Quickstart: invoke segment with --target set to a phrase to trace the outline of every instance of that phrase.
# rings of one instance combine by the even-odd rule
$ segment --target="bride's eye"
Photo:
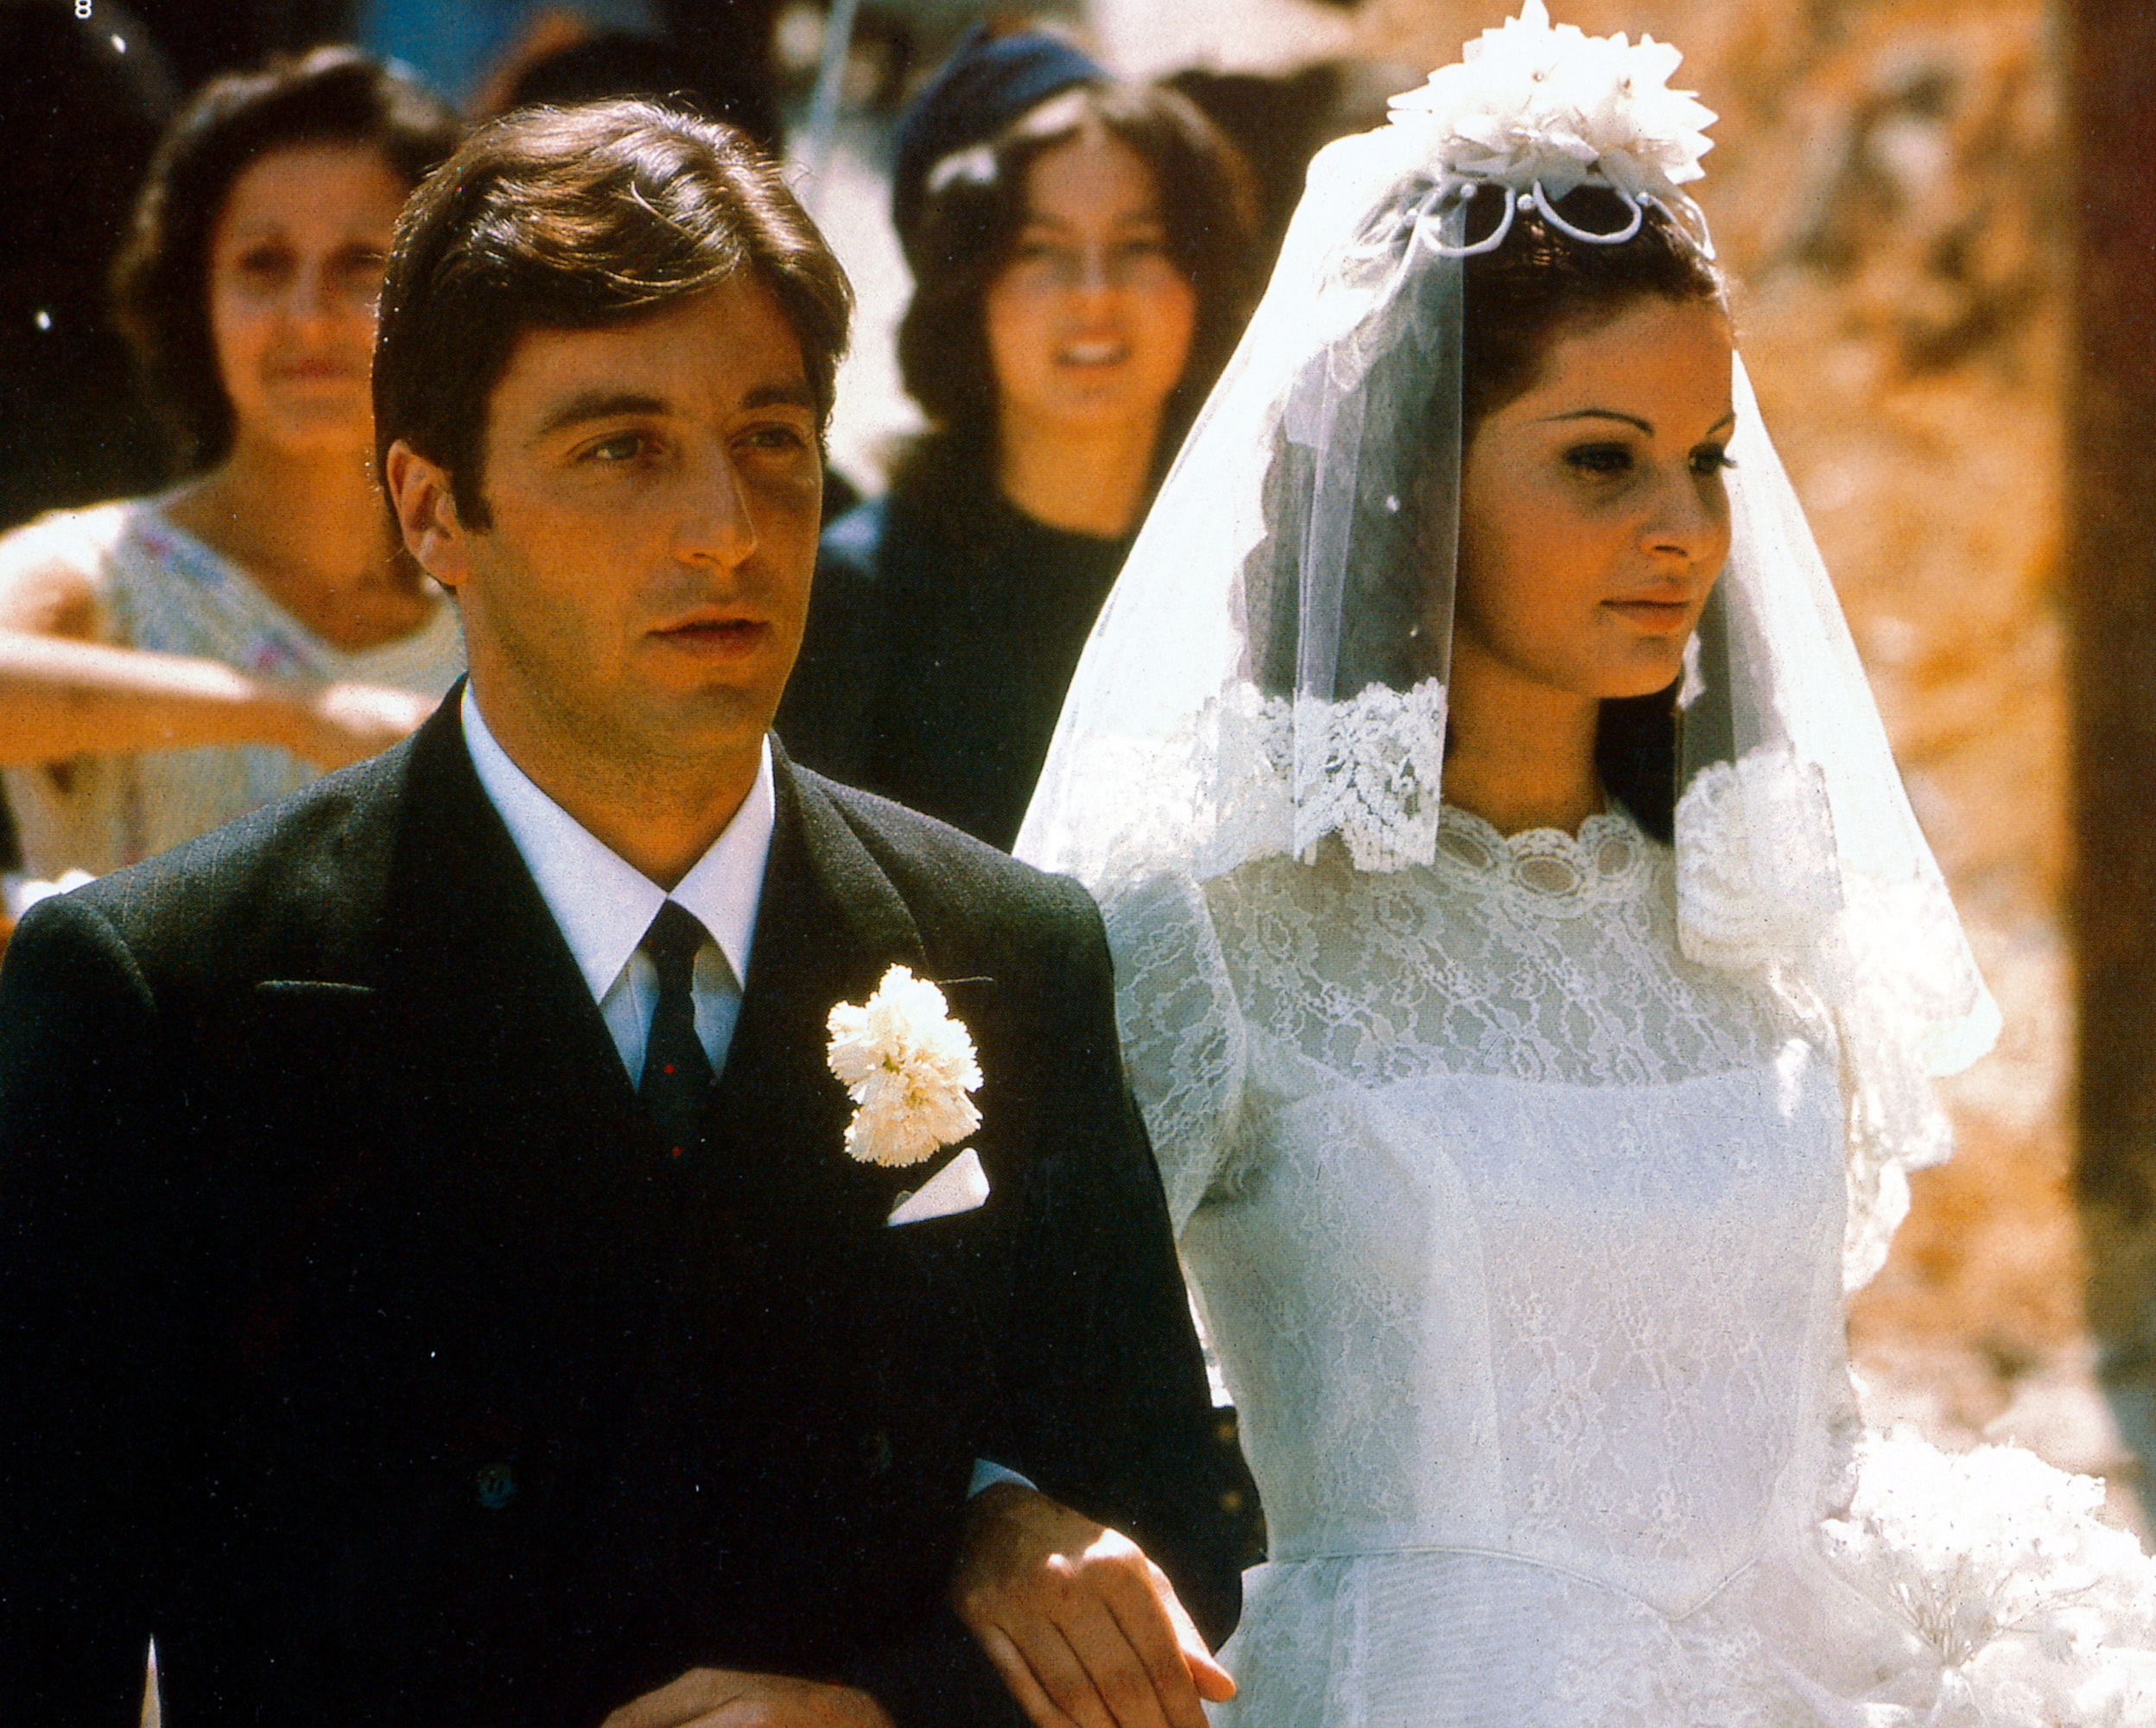
[[[1694,453],[1691,461],[1694,472],[1703,477],[1734,469],[1737,465],[1722,446],[1703,446]]]
[[[1571,447],[1564,453],[1564,460],[1568,465],[1581,472],[1596,476],[1620,476],[1629,472],[1633,465],[1632,452],[1626,445],[1615,442],[1596,442]]]

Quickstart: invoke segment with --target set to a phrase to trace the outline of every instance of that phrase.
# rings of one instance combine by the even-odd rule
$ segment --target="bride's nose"
[[[1687,466],[1660,481],[1641,525],[1641,545],[1647,551],[1696,561],[1709,557],[1728,535],[1728,509],[1718,476],[1702,478]]]

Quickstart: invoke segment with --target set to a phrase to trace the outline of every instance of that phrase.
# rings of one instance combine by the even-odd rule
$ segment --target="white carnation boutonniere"
[[[828,1015],[829,1067],[847,1089],[856,1108],[845,1136],[846,1151],[858,1161],[891,1167],[913,1166],[973,1132],[981,1117],[969,1094],[983,1081],[973,1041],[964,1024],[951,1015],[941,990],[902,965],[891,965],[866,1004],[840,1003]]]
[[[1678,50],[1646,36],[1633,46],[1623,34],[1592,38],[1573,25],[1552,27],[1544,0],[1525,0],[1519,16],[1466,46],[1461,62],[1436,71],[1424,85],[1392,99],[1393,123],[1426,131],[1435,163],[1462,177],[1558,199],[1593,174],[1630,199],[1673,199],[1677,187],[1701,177],[1700,159],[1711,146],[1702,130],[1716,117],[1690,94],[1667,85],[1681,59]]]

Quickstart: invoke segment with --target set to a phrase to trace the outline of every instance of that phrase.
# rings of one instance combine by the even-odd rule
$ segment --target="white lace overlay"
[[[1107,889],[1130,1063],[1159,1152],[1177,1225],[1266,1505],[1273,1560],[1252,1577],[1243,1628],[1227,1655],[1242,1693],[1215,1720],[1265,1728],[1443,1723],[1510,1728],[1959,1722],[1942,1705],[2007,1696],[1927,1636],[1893,1583],[1906,1540],[1826,1540],[1850,1491],[1851,1408],[1841,1332],[1844,1114],[1836,1026],[1767,973],[1698,965],[1679,951],[1673,859],[1620,813],[1514,839],[1446,809],[1428,864],[1383,872],[1356,869],[1345,845],[1321,845],[1313,862],[1265,857],[1208,882],[1168,875]],[[1950,1505],[1918,1503],[1906,1513],[1950,1548]],[[2114,1694],[2156,1712],[2120,1655],[2104,1673]],[[2082,1685],[2096,1658],[2070,1650],[2058,1673]],[[2041,1594],[2051,1586],[2034,1561],[2008,1568]]]
[[[1294,705],[1291,728],[1284,703],[1266,705],[1272,737],[1267,754],[1278,769],[1292,769],[1296,854],[1307,858],[1328,834],[1341,834],[1357,869],[1386,870],[1430,862],[1438,829],[1446,718],[1445,688],[1433,678],[1405,693],[1373,684],[1351,702],[1336,703],[1304,696]]]

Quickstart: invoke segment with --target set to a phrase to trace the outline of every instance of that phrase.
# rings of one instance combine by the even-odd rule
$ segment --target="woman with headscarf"
[[[787,747],[808,765],[899,800],[1006,848],[1016,835],[1073,666],[1168,460],[1240,331],[1247,307],[1251,206],[1245,171],[1230,145],[1179,96],[1118,83],[1058,38],[975,33],[902,119],[896,144],[892,212],[916,286],[897,338],[901,374],[930,425],[903,459],[889,495],[834,522],[822,542],[807,642],[777,725]]]

